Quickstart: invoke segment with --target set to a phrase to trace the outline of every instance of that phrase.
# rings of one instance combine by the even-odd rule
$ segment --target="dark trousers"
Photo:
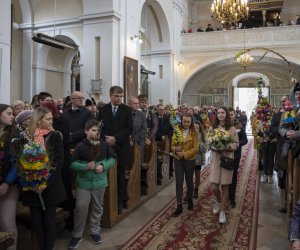
[[[239,165],[241,157],[240,155],[239,157],[235,158],[233,163],[234,167],[233,171],[232,182],[229,186],[229,200],[231,201],[235,201],[235,197],[237,184],[237,178]]]
[[[273,175],[274,161],[275,154],[276,150],[276,143],[264,143],[263,146],[262,150],[263,158],[263,166],[264,174],[267,175]]]
[[[126,181],[125,177],[126,171],[126,165],[120,164],[118,164],[117,167],[117,175],[118,193],[118,206],[119,210],[125,208],[126,196]]]
[[[187,188],[187,194],[188,195],[187,199],[192,201],[193,197],[194,188],[193,183],[193,178],[195,166],[195,160],[180,160],[174,159],[175,170],[176,184],[176,192],[177,204],[182,204],[183,189],[183,185],[184,179],[184,177],[186,182]]]
[[[54,207],[46,207],[45,211],[42,210],[42,208],[35,207],[31,207],[30,210],[33,227],[34,227],[37,234],[40,250],[51,250],[53,249],[56,236],[56,207],[52,206]]]

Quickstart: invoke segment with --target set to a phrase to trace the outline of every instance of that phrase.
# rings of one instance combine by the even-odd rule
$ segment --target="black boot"
[[[195,187],[194,192],[193,198],[197,199],[198,197],[198,189],[196,188]]]
[[[181,214],[183,210],[182,209],[182,204],[178,204],[177,207],[178,208],[174,211],[173,216],[173,217],[177,217]]]
[[[190,199],[188,201],[188,210],[193,210],[193,201],[194,200]]]

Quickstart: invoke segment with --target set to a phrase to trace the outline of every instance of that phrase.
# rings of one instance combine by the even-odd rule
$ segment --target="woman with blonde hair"
[[[194,126],[192,114],[186,113],[182,115],[181,122],[179,126],[179,131],[174,131],[172,139],[171,149],[174,156],[174,160],[176,184],[177,209],[173,212],[173,217],[179,216],[182,212],[182,205],[183,187],[184,177],[186,182],[188,195],[187,199],[188,203],[188,209],[193,211],[193,194],[194,190],[193,181],[193,177],[195,166],[195,162],[196,156],[199,151],[199,145],[198,134]],[[175,139],[181,136],[181,139]]]
[[[34,111],[31,118],[28,129],[29,136],[35,141],[41,144],[41,146],[45,149],[49,159],[50,171],[51,175],[47,182],[46,188],[40,188],[35,191],[27,191],[23,192],[22,199],[24,205],[30,208],[32,223],[36,230],[40,249],[47,250],[53,249],[56,235],[56,205],[65,200],[66,196],[61,177],[61,169],[63,164],[64,152],[61,133],[53,129],[53,118],[51,110],[43,107],[37,107]],[[43,210],[37,193],[41,193],[46,209]]]

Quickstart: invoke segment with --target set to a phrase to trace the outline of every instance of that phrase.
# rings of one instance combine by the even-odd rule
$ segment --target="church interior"
[[[219,217],[211,212],[211,208],[218,200],[210,183],[212,157],[210,148],[206,151],[200,175],[199,196],[193,198],[192,212],[188,198],[187,187],[184,183],[183,192],[187,200],[180,204],[183,208],[179,216],[174,217],[178,184],[174,168],[173,136],[165,134],[158,140],[154,138],[151,144],[139,145],[135,142],[130,147],[130,163],[126,167],[125,182],[126,203],[120,213],[119,188],[119,169],[113,167],[107,171],[108,184],[103,203],[104,210],[101,220],[101,244],[89,242],[88,221],[84,237],[77,242],[78,249],[205,249],[249,249],[269,250],[300,249],[300,229],[298,239],[291,237],[290,223],[294,207],[300,197],[299,169],[300,157],[292,153],[298,139],[290,139],[285,169],[277,171],[274,161],[275,149],[274,145],[272,173],[264,178],[265,151],[259,145],[276,144],[275,163],[281,148],[279,134],[287,140],[286,136],[278,131],[283,118],[277,120],[277,140],[266,141],[270,136],[264,129],[273,125],[271,121],[275,114],[289,110],[282,103],[283,97],[288,97],[294,111],[293,124],[298,123],[297,85],[300,89],[300,0],[30,0],[0,0],[0,103],[13,107],[20,104],[17,100],[29,105],[41,93],[49,93],[58,106],[71,99],[92,100],[97,106],[97,118],[101,117],[100,106],[112,102],[112,86],[121,86],[122,102],[133,109],[134,99],[147,102],[147,119],[151,108],[156,109],[159,118],[159,107],[163,107],[164,114],[175,132],[172,111],[183,114],[181,108],[196,117],[197,112],[204,130],[202,111],[209,119],[212,112],[218,120],[218,107],[233,107],[237,117],[244,112],[246,117],[244,128],[249,142],[243,146],[237,172],[236,200],[226,211],[227,223],[218,223]],[[29,209],[18,201],[16,216],[18,234],[3,236],[0,224],[0,249],[39,249],[36,230],[32,226]],[[57,232],[54,246],[46,249],[67,249],[70,239],[74,237],[72,230],[65,228],[67,219],[75,215],[68,211],[60,209],[56,211]],[[252,119],[262,121],[262,137]],[[73,197],[76,192],[76,176],[71,174]],[[266,106],[259,106],[261,98],[266,101]],[[1,214],[1,190],[2,178],[0,178],[0,210]],[[287,130],[300,130],[298,125]],[[287,180],[283,190],[281,180]],[[221,194],[227,193],[219,186]],[[74,98],[74,92],[82,95]],[[2,125],[0,118],[0,141]]]

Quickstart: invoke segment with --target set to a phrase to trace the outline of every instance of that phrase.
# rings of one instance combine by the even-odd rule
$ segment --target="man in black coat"
[[[130,164],[130,136],[133,130],[133,121],[132,112],[131,108],[126,105],[122,103],[123,93],[123,89],[118,86],[112,86],[110,89],[110,96],[111,102],[103,106],[100,110],[98,115],[98,119],[101,123],[102,120],[102,126],[101,135],[106,141],[115,151],[117,155],[117,172],[118,194],[118,210],[119,214],[124,212],[126,197],[126,192],[125,194],[126,186],[125,177],[126,165]]]
[[[93,117],[91,112],[86,108],[85,108],[83,103],[84,99],[83,95],[80,91],[76,91],[71,94],[71,102],[72,104],[70,108],[66,109],[64,113],[63,112],[63,117],[69,121],[70,129],[70,137],[71,149],[74,149],[78,143],[82,141],[86,136],[84,126],[87,120],[92,119]]]

